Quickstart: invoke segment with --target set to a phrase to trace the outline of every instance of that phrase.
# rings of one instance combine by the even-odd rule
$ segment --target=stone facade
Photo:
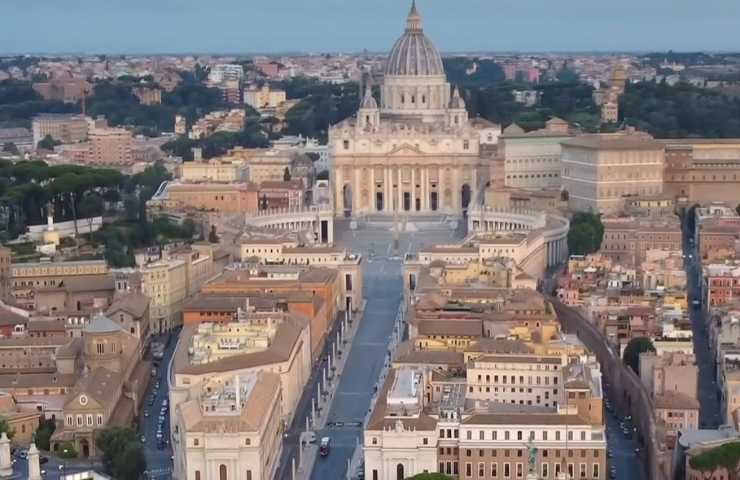
[[[734,206],[737,202],[738,181],[740,181],[740,139],[684,139],[680,140],[662,140],[666,149],[665,157],[664,192],[682,200],[688,206],[698,203],[705,205],[711,202],[725,201]]]
[[[628,131],[627,133],[585,135],[562,142],[563,188],[568,193],[569,205],[572,210],[599,213],[618,213],[624,210],[626,197],[640,195],[655,195],[663,192],[664,146],[646,134]]]
[[[356,117],[334,125],[329,131],[329,149],[334,165],[333,180],[335,214],[355,217],[368,214],[423,213],[461,214],[488,180],[490,163],[481,152],[481,145],[490,130],[498,133],[497,126],[483,121],[469,122],[463,99],[457,91],[452,92],[445,76],[440,55],[422,31],[421,18],[414,6],[408,17],[406,31],[396,43],[389,56],[378,104],[368,88]]]

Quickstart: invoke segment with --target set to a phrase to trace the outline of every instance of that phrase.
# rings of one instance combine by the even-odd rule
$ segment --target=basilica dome
[[[434,45],[423,33],[421,17],[413,1],[407,20],[407,24],[405,32],[396,42],[389,55],[384,75],[393,76],[439,76],[445,73],[441,57]]]

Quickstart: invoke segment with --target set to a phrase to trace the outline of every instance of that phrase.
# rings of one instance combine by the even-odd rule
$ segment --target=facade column
[[[375,178],[375,167],[371,165],[371,173],[370,177],[371,177],[370,200],[370,206],[368,210],[371,212],[376,212],[376,192],[377,190]]]
[[[459,168],[454,168],[453,173],[453,177],[454,179],[451,186],[452,194],[452,210],[455,212],[462,212],[461,204],[461,198],[462,194],[461,189],[461,177]]]
[[[360,211],[361,188],[360,187],[360,169],[356,167],[354,169],[354,179],[352,191],[353,195],[352,216],[355,217]]]
[[[438,211],[444,211],[445,206],[444,197],[444,168],[440,166],[438,169],[438,175],[437,188],[438,196],[437,203]]]
[[[411,182],[410,207],[410,211],[415,212],[416,210],[416,196],[417,192],[416,187],[416,167],[411,165]]]
[[[336,168],[334,177],[335,181],[335,196],[334,200],[335,208],[335,213],[341,214],[344,207],[343,191],[343,187],[342,168]]]
[[[383,184],[383,205],[385,211],[389,212],[393,211],[393,204],[391,201],[391,176],[390,171],[387,166],[383,169],[383,173],[385,180]]]
[[[429,171],[428,167],[422,167],[421,172],[422,181],[421,182],[421,205],[422,211],[427,212],[430,210],[429,205]]]
[[[402,172],[403,166],[399,166],[396,168],[397,182],[398,199],[397,208],[397,212],[403,212],[403,204],[402,199],[403,199],[402,176]]]

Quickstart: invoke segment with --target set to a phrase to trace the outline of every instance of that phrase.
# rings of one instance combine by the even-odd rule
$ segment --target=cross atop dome
[[[412,0],[411,8],[407,18],[407,24],[406,31],[414,32],[418,32],[422,31],[422,19],[417,9],[415,0]]]

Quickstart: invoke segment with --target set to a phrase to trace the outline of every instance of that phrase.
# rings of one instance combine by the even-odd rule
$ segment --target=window
[[[372,474],[372,480],[378,480],[378,471],[377,469],[373,469]]]
[[[465,150],[469,150],[470,144],[469,140],[464,140],[463,143],[463,149]],[[457,117],[456,118],[457,120]]]
[[[424,446],[425,445],[428,445],[428,438],[426,437],[424,437],[422,442]]]
[[[196,470],[195,473],[195,480],[201,480],[201,475],[199,470]]]
[[[485,440],[485,431],[481,430],[479,432],[479,440]]]
[[[517,431],[517,440],[523,440],[523,432],[521,431]]]
[[[478,468],[478,476],[480,477],[484,477],[485,475],[485,464],[483,463],[479,463]]]
[[[587,471],[586,465],[585,463],[581,463],[580,466],[580,478],[586,478],[586,469]]]
[[[469,430],[466,432],[466,436],[467,440],[472,440],[472,432],[473,431]]]
[[[67,415],[66,418],[66,424],[71,427],[74,423],[73,416],[71,415]]]
[[[470,463],[466,463],[466,470],[465,468],[466,476],[468,477],[472,477],[472,464]]]
[[[598,463],[594,463],[592,466],[592,478],[597,479],[599,478],[599,465]]]
[[[93,426],[93,415],[91,414],[87,414],[86,417],[86,425],[89,426]]]
[[[252,480],[252,472],[251,470],[247,470],[246,473],[246,480]]]
[[[521,463],[517,463],[516,466],[516,474],[517,478],[519,478],[523,477],[523,464]]]
[[[504,474],[504,478],[510,478],[511,474],[510,469],[510,464],[508,463],[504,463],[504,468],[503,466]]]
[[[497,477],[498,475],[497,463],[492,463],[491,466],[491,477]]]
[[[543,478],[547,478],[549,473],[549,467],[548,463],[542,463],[541,469],[542,475]]]
[[[195,446],[199,446],[199,438],[198,440],[197,438],[193,440],[193,445]]]
[[[219,480],[228,480],[227,475],[227,469],[226,465],[222,464],[221,464],[219,468]]]
[[[348,150],[350,148],[350,144],[349,140],[344,140],[343,142],[343,146],[344,150]]]

